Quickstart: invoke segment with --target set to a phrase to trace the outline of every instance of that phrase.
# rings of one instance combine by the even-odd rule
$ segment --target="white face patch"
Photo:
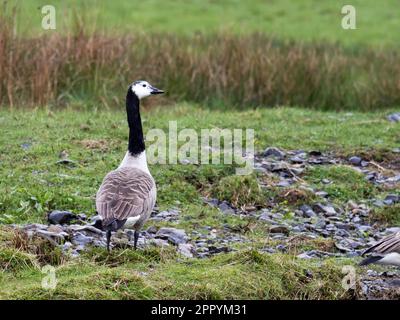
[[[153,90],[153,87],[146,81],[138,81],[132,85],[131,89],[137,96],[140,99],[144,98],[151,95]]]

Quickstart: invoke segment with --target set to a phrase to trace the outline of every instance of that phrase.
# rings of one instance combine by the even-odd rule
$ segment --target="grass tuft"
[[[255,175],[250,175],[246,176],[230,176],[222,178],[218,183],[213,190],[213,196],[221,200],[225,200],[232,204],[232,205],[236,207],[255,206],[261,206],[266,204],[267,199],[267,195],[266,191],[261,188],[259,184]]]
[[[400,204],[396,204],[391,206],[386,206],[382,208],[378,208],[373,210],[370,214],[370,218],[371,222],[375,222],[388,226],[400,226]]]

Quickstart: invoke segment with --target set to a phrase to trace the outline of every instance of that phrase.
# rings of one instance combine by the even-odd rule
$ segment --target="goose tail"
[[[106,231],[106,235],[107,251],[110,252],[110,248],[111,236],[112,231],[116,231],[122,227],[125,224],[126,220],[127,219],[122,220],[114,219],[116,218],[112,218],[110,219],[104,219],[102,223],[103,230]]]
[[[368,265],[372,263],[376,263],[378,261],[382,259],[382,257],[380,256],[370,256],[362,260],[359,264],[359,266],[363,266]]]

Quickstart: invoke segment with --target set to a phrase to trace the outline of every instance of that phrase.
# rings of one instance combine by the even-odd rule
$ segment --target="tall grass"
[[[266,107],[282,105],[329,109],[346,109],[371,110],[400,105],[400,54],[396,51],[383,51],[367,48],[344,49],[338,45],[319,43],[310,44],[274,40],[263,34],[256,34],[239,36],[230,34],[200,35],[185,37],[168,34],[131,34],[115,36],[99,32],[86,32],[82,22],[65,35],[55,32],[33,38],[25,38],[15,33],[11,14],[0,18],[0,105],[12,107],[29,107],[47,105],[61,106],[72,103],[79,103],[111,108],[120,105],[127,86],[131,81],[142,78],[151,81],[168,91],[167,99],[192,101],[205,104],[245,108],[257,106]]]

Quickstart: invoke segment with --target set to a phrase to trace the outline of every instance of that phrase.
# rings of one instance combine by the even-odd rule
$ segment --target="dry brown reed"
[[[93,105],[111,108],[122,103],[124,92],[131,81],[143,78],[155,83],[168,91],[167,97],[174,101],[187,101],[216,106],[245,108],[258,106],[262,107],[282,105],[342,110],[347,109],[370,110],[400,105],[400,71],[399,52],[392,50],[381,51],[369,48],[343,48],[338,45],[278,41],[261,34],[244,35],[220,34],[185,37],[168,34],[112,35],[99,32],[86,32],[83,24],[79,24],[68,34],[53,33],[32,38],[24,38],[13,32],[13,20],[3,17],[0,21],[0,105],[9,107],[60,106],[71,104]]]

